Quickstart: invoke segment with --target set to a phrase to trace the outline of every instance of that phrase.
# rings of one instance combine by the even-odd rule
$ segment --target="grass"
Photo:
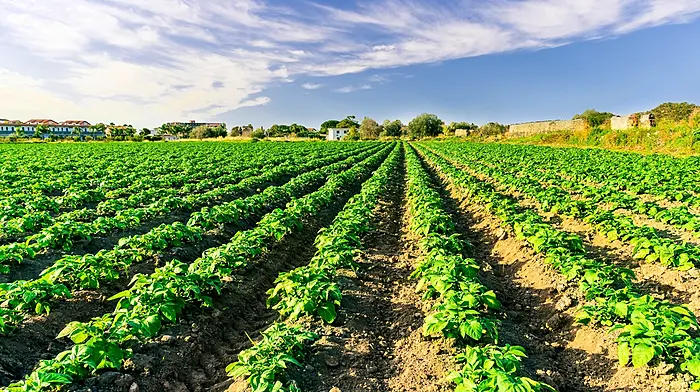
[[[503,140],[508,143],[548,145],[553,146],[568,146],[601,148],[615,150],[635,151],[645,153],[663,153],[679,156],[700,155],[700,126],[680,125],[668,125],[660,124],[656,127],[651,129],[640,129],[636,128],[625,130],[613,130],[601,128],[593,128],[578,132],[562,131]]]

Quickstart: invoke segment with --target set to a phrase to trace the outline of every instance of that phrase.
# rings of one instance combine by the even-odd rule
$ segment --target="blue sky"
[[[298,123],[316,127],[324,120],[352,115],[407,120],[422,112],[436,113],[446,121],[499,122],[508,123],[569,117],[588,108],[624,113],[649,109],[664,101],[700,101],[700,50],[695,42],[700,35],[700,1],[696,0],[314,0],[70,0],[0,0],[0,117],[24,120],[31,118],[84,119],[93,122],[116,122],[152,127],[167,121],[194,119],[269,126],[274,123]]]

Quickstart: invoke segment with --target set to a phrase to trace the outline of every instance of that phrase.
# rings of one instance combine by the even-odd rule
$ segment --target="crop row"
[[[142,181],[137,182],[142,189],[134,193],[135,188],[131,186],[106,193],[98,191],[100,198],[106,198],[93,209],[85,208],[66,212],[54,218],[50,211],[42,210],[24,213],[13,219],[3,221],[0,217],[0,238],[14,236],[50,226],[58,222],[76,221],[87,223],[95,220],[101,216],[106,217],[115,215],[121,211],[142,206],[147,209],[150,203],[155,206],[162,200],[180,195],[188,195],[222,187],[239,181],[247,177],[260,175],[271,168],[281,164],[295,165],[319,155],[321,150],[311,154],[303,150],[297,153],[287,153],[282,158],[274,156],[262,156],[255,159],[248,159],[241,163],[234,163],[223,165],[220,161],[210,165],[194,165],[196,172],[191,175],[187,174],[177,173],[161,177],[147,185]],[[58,212],[58,205],[62,204],[63,200],[53,201],[56,205],[54,212]]]
[[[627,241],[634,246],[634,258],[644,259],[648,262],[659,262],[665,266],[673,266],[683,271],[691,269],[700,264],[700,248],[691,244],[679,243],[671,239],[660,237],[654,228],[646,226],[637,226],[629,216],[600,208],[594,200],[574,200],[571,195],[560,187],[555,185],[543,186],[537,178],[538,173],[526,174],[522,173],[518,176],[509,174],[507,169],[487,166],[470,158],[464,158],[465,154],[456,154],[469,164],[470,169],[493,179],[506,188],[520,192],[537,200],[544,211],[550,211],[581,219],[596,226],[598,232],[611,240]]]
[[[283,321],[277,322],[262,333],[262,339],[250,348],[240,353],[237,362],[230,364],[226,370],[233,379],[245,377],[253,390],[260,392],[289,392],[300,391],[295,383],[284,378],[287,367],[291,364],[300,366],[304,355],[304,344],[317,339],[316,335],[295,324],[302,315],[316,316],[329,324],[334,321],[343,295],[337,284],[339,268],[357,268],[355,258],[362,245],[362,235],[372,230],[372,219],[379,199],[399,165],[401,158],[401,149],[398,145],[374,174],[362,186],[361,191],[350,199],[328,228],[321,230],[315,241],[316,252],[309,264],[281,274],[275,282],[276,286],[268,291],[269,297],[267,305],[279,312]]]
[[[327,175],[343,170],[375,153],[376,148],[338,162],[334,162],[345,157],[347,153],[310,160],[304,164],[295,167],[296,173],[290,173],[284,168],[276,168],[261,176],[248,178],[241,185],[241,189],[252,188],[290,174],[298,175],[284,185],[268,187],[261,193],[212,207],[204,207],[201,211],[193,213],[186,225],[177,221],[169,225],[161,225],[144,234],[122,239],[112,250],[102,250],[97,253],[79,256],[69,255],[63,257],[42,272],[38,279],[17,281],[0,285],[0,301],[6,305],[0,309],[0,333],[6,333],[33,312],[39,314],[48,314],[51,308],[50,302],[70,296],[71,290],[96,289],[105,281],[116,280],[132,265],[143,261],[169,248],[199,242],[206,231],[228,224],[239,226],[251,217],[275,205],[283,204],[293,197],[299,196],[321,183]]]
[[[56,223],[27,238],[26,242],[18,242],[0,246],[0,273],[7,273],[11,265],[20,263],[26,258],[33,258],[39,251],[58,248],[69,252],[75,242],[81,240],[89,240],[96,235],[107,235],[116,230],[122,231],[131,228],[136,228],[142,225],[144,221],[169,214],[174,210],[191,210],[197,207],[205,206],[239,193],[253,187],[247,185],[249,178],[239,183],[227,185],[201,194],[193,194],[183,197],[167,197],[145,207],[125,209],[118,212],[113,216],[107,217],[99,217],[92,222],[86,223],[75,221],[64,221]],[[276,167],[274,173],[279,178],[295,172],[297,165],[288,163]],[[269,172],[252,178],[261,179],[271,179]],[[256,186],[263,184],[258,182]]]
[[[552,170],[543,169],[537,161],[518,161],[518,157],[504,155],[502,150],[488,146],[469,148],[469,162],[479,161],[483,163],[497,167],[499,170],[525,177],[553,186],[557,186],[568,192],[579,195],[581,199],[589,203],[605,205],[607,210],[612,211],[621,208],[640,214],[645,215],[660,222],[670,224],[679,229],[684,230],[696,236],[700,236],[700,215],[693,213],[684,205],[673,207],[665,207],[656,202],[643,200],[638,196],[619,190],[614,187],[604,183],[596,186],[592,186],[580,181],[570,179]],[[461,152],[463,156],[466,151],[462,148]]]
[[[552,148],[535,146],[495,145],[485,145],[487,149],[496,148],[504,155],[513,157],[541,168],[566,175],[573,181],[604,185],[637,194],[650,194],[665,200],[679,202],[692,207],[700,207],[700,175],[697,158],[676,158],[666,155],[658,154],[646,156],[634,153],[624,153],[593,149],[561,148]]]
[[[220,293],[228,277],[236,270],[246,267],[254,258],[267,250],[273,244],[280,241],[288,234],[301,229],[305,218],[313,216],[343,193],[359,180],[366,177],[386,156],[391,146],[387,146],[380,154],[376,154],[358,163],[349,170],[330,176],[326,184],[314,192],[290,202],[285,210],[277,209],[263,217],[254,229],[237,232],[228,244],[205,251],[200,258],[187,265],[176,260],[170,261],[150,275],[135,275],[130,288],[112,297],[119,300],[114,312],[97,317],[86,323],[74,322],[68,324],[58,337],[69,337],[75,344],[72,349],[62,352],[54,360],[43,360],[24,380],[8,386],[5,391],[38,391],[75,382],[100,369],[119,369],[131,354],[130,346],[157,336],[164,323],[175,323],[186,305],[212,306],[212,294]]]
[[[574,180],[551,169],[545,169],[538,160],[524,160],[518,155],[510,155],[501,148],[491,145],[463,145],[458,151],[471,162],[478,162],[508,173],[529,178],[551,186],[557,186],[570,193],[579,195],[580,199],[591,203],[605,205],[607,210],[612,211],[621,208],[640,214],[645,215],[660,222],[670,224],[679,229],[687,231],[697,237],[700,236],[700,215],[691,212],[687,206],[665,207],[654,201],[646,201],[638,196],[618,189],[605,183],[593,186],[579,180]]]
[[[86,203],[104,202],[116,198],[123,198],[149,189],[182,188],[182,194],[216,185],[212,179],[234,174],[238,171],[260,166],[255,164],[260,156],[265,156],[269,164],[280,163],[287,160],[286,153],[296,153],[301,156],[321,149],[308,146],[292,147],[271,146],[267,148],[269,155],[263,153],[264,148],[244,147],[233,148],[226,154],[213,154],[202,157],[199,150],[182,149],[180,156],[174,157],[169,154],[154,154],[144,161],[142,157],[128,156],[129,163],[119,161],[119,155],[107,157],[103,162],[99,157],[90,156],[89,165],[74,164],[61,174],[68,180],[65,185],[51,189],[50,193],[60,192],[60,196],[51,196],[32,188],[28,190],[21,186],[20,182],[26,180],[26,176],[10,185],[6,195],[0,199],[0,221],[22,217],[29,213],[49,212],[56,213],[59,208],[64,211],[80,207]],[[32,180],[43,183],[51,181],[41,175]],[[102,170],[97,166],[106,162],[111,163]],[[143,161],[138,165],[131,165],[131,161]],[[193,183],[201,181],[200,187]],[[67,159],[74,160],[75,156]]]
[[[589,258],[584,248],[581,238],[575,235],[557,230],[543,220],[535,211],[522,207],[514,200],[498,192],[493,185],[483,181],[458,168],[444,155],[419,146],[420,150],[434,166],[451,183],[470,201],[484,206],[515,231],[518,238],[525,241],[536,252],[544,255],[548,263],[570,281],[577,281],[588,302],[578,313],[578,321],[585,324],[595,322],[609,327],[618,333],[618,355],[621,366],[631,363],[638,368],[657,360],[663,360],[674,364],[696,377],[700,377],[700,340],[696,337],[698,325],[695,315],[685,306],[658,299],[640,292],[633,283],[635,277],[632,271],[603,261]],[[693,388],[700,388],[700,383],[695,382]]]
[[[499,309],[501,305],[494,292],[480,282],[477,272],[481,269],[474,259],[464,257],[465,243],[457,233],[451,216],[447,211],[441,196],[434,188],[431,179],[412,148],[407,155],[407,201],[409,220],[409,230],[418,243],[419,262],[412,276],[418,280],[418,290],[424,293],[422,299],[433,301],[431,311],[424,319],[423,334],[427,336],[442,336],[455,339],[462,347],[455,358],[462,368],[449,374],[448,379],[456,386],[454,391],[555,391],[551,386],[520,375],[521,358],[525,356],[525,349],[519,346],[498,346],[498,322],[490,312]]]

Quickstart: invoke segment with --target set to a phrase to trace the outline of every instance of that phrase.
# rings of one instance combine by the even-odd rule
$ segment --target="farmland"
[[[270,391],[675,391],[700,390],[700,336],[697,318],[700,308],[700,159],[584,149],[441,141],[389,142],[128,143],[0,145],[0,391]]]

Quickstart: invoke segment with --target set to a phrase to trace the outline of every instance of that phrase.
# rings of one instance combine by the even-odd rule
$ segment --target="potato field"
[[[700,159],[582,149],[446,141],[398,142],[227,142],[3,144],[0,153],[0,391],[211,392],[493,391],[506,392],[575,391],[700,391],[700,271]]]

